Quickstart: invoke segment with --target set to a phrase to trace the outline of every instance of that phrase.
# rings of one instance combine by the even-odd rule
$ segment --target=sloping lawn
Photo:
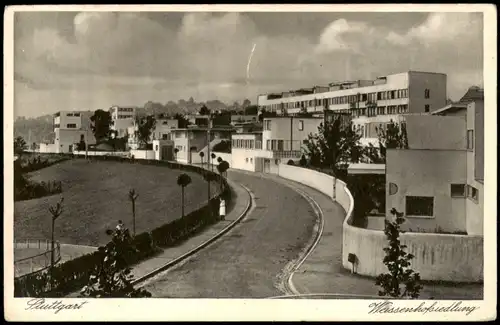
[[[136,201],[136,232],[139,233],[150,230],[167,223],[181,216],[181,190],[177,183],[177,178],[183,171],[166,168],[168,167],[115,162],[95,161],[88,162],[82,159],[72,159],[29,174],[35,181],[62,181],[63,193],[51,196],[15,203],[14,220],[14,235],[16,239],[29,238],[50,238],[51,216],[47,208],[56,204],[62,195],[64,197],[63,214],[56,220],[55,237],[62,243],[69,244],[97,246],[108,242],[109,238],[105,233],[105,229],[114,228],[120,218],[132,232],[132,210],[128,195],[129,189],[134,188],[139,195]],[[189,173],[193,181],[185,190],[185,215],[201,206],[207,201],[207,184],[199,174]],[[215,193],[219,187],[213,182],[211,192]]]

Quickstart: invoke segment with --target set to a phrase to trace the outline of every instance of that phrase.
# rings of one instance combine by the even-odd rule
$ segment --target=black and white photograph
[[[92,5],[11,6],[4,14],[4,257],[5,319],[10,320],[377,320],[459,320],[495,320],[496,292],[496,18],[494,5],[279,5]]]

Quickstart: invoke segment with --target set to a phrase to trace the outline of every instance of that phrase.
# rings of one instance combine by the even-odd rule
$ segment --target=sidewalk
[[[230,205],[226,209],[227,213],[225,219],[208,227],[202,232],[184,241],[177,246],[166,249],[157,255],[141,262],[132,267],[132,273],[134,277],[134,284],[146,281],[141,278],[149,278],[157,274],[160,268],[186,254],[196,249],[200,246],[216,236],[228,226],[240,218],[249,209],[251,198],[247,190],[237,183],[227,180],[231,188],[233,197]],[[79,290],[66,296],[68,297],[78,297]]]
[[[344,269],[342,263],[342,226],[345,216],[345,212],[341,206],[322,193],[305,185],[281,178],[276,175],[265,174],[263,176],[298,189],[304,192],[318,204],[322,211],[324,222],[324,227],[322,235],[316,247],[300,267],[293,275],[293,283],[296,289],[302,294],[325,294],[343,296],[369,296],[378,296],[379,287],[375,285],[375,279],[351,274],[349,270]],[[458,284],[424,283],[424,287],[419,298],[424,299],[482,299],[483,295],[483,286],[479,284]]]
[[[202,232],[193,237],[190,238],[177,246],[166,249],[161,253],[132,267],[132,273],[136,281],[179,257],[187,253],[201,245],[215,236],[245,213],[250,203],[250,195],[242,186],[229,180],[228,181],[229,185],[231,186],[233,198],[230,206],[225,209],[229,212],[226,215],[225,220],[222,220],[215,224],[210,226]]]

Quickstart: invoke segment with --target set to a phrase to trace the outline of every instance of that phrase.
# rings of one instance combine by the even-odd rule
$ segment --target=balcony
[[[301,158],[302,154],[302,151],[294,150],[292,151],[273,151],[273,158],[280,159],[284,159],[289,158],[287,159],[298,158],[296,159]]]

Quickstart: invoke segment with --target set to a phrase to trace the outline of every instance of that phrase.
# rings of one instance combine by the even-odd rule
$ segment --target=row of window
[[[354,95],[349,95],[329,98],[321,99],[314,99],[305,101],[301,101],[286,103],[275,104],[269,105],[269,108],[274,111],[282,109],[317,107],[316,106],[336,105],[343,104],[369,101],[374,102],[380,100],[387,100],[403,98],[408,98],[408,89],[399,89],[401,90],[396,90],[377,92]],[[427,93],[430,97],[430,90],[426,88],[425,98],[428,98]]]
[[[271,131],[271,120],[266,120],[264,121],[264,125],[263,127],[265,131]],[[303,131],[304,129],[304,121],[302,120],[298,120],[297,125],[299,131]]]
[[[353,117],[365,116],[365,115],[369,117],[381,115],[393,115],[400,114],[409,113],[409,105],[391,105],[389,106],[371,107],[356,109],[350,109],[349,111]]]
[[[72,116],[76,117],[80,117],[81,116],[80,113],[67,113],[66,116],[68,117],[72,117]]]
[[[118,117],[118,119],[128,119],[133,118],[133,115],[125,115],[119,114]]]
[[[120,107],[119,106],[118,111],[123,112],[134,112],[134,109],[132,108],[126,108]]]

